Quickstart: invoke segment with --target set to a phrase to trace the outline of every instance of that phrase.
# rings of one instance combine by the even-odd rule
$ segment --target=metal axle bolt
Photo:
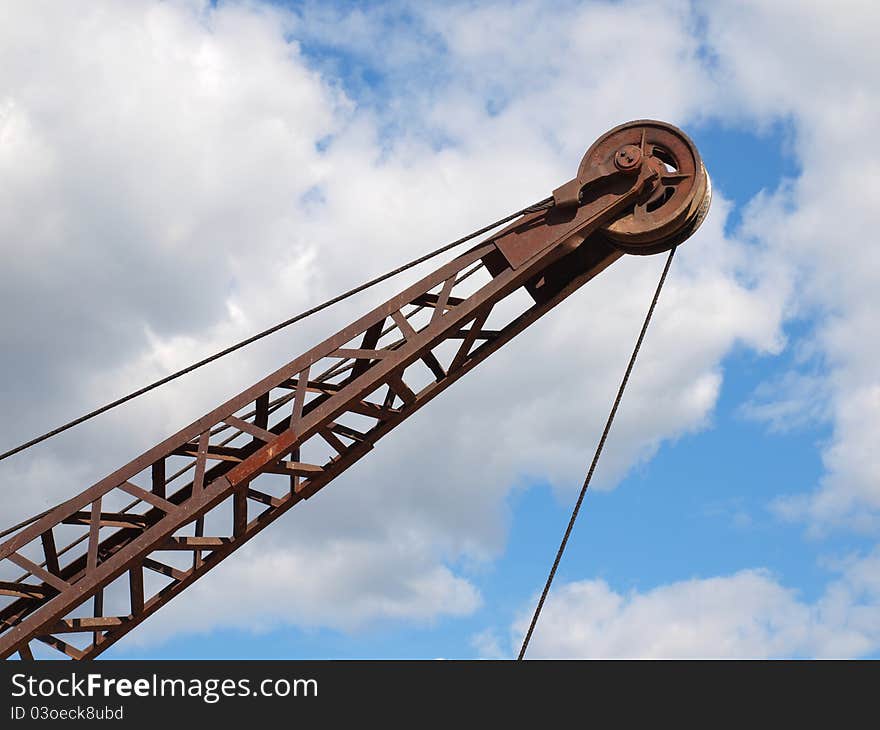
[[[626,145],[617,151],[614,158],[614,163],[617,168],[622,171],[631,171],[635,169],[640,165],[642,156],[641,150],[636,145]]]

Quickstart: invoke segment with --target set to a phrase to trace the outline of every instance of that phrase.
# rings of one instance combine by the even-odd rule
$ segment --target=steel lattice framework
[[[16,532],[0,546],[0,654],[32,659],[35,640],[75,660],[96,657],[297,503],[311,497],[371,450],[379,439],[624,254],[667,250],[691,234],[702,220],[709,202],[708,179],[693,144],[677,129],[658,122],[634,122],[611,131],[589,149],[577,177],[554,192],[555,206],[525,216],[453,260],[104,479]]]

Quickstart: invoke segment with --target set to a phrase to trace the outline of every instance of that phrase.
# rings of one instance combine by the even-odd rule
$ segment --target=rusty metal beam
[[[0,563],[11,562],[26,572],[18,581],[0,584],[0,658],[30,655],[34,638],[75,660],[96,657],[296,504],[313,496],[371,450],[377,441],[622,255],[622,248],[670,246],[683,227],[696,228],[693,197],[701,195],[700,160],[688,139],[666,124],[641,122],[613,130],[589,150],[576,178],[558,189],[557,207],[529,214],[428,275],[350,325],[79,494],[17,531],[0,546]],[[124,581],[131,608],[127,616],[104,616],[103,596],[115,583]],[[164,551],[192,552],[186,568],[172,567],[156,557]],[[81,533],[59,551],[55,545],[53,530],[60,525]],[[131,510],[101,511],[123,494],[136,499]],[[672,189],[658,210],[644,208],[660,187]],[[162,588],[146,590],[144,569],[167,579]],[[469,294],[462,281],[481,269],[485,282]],[[45,556],[42,565],[24,556],[22,551]],[[671,159],[678,165],[674,182],[667,169]],[[419,326],[415,314],[426,307],[430,310]],[[204,536],[206,521],[214,535]],[[431,378],[417,377],[419,367]]]

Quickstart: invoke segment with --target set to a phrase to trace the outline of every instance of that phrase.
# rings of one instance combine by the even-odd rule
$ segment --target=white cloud
[[[495,630],[487,629],[471,637],[471,644],[479,656],[486,659],[502,659],[506,657],[506,652],[502,647],[500,638]]]
[[[821,407],[831,419],[833,434],[823,453],[826,474],[812,495],[795,495],[779,504],[780,515],[806,522],[817,532],[836,526],[876,531],[880,506],[880,462],[875,444],[880,443],[880,379],[876,365],[880,352],[880,339],[876,335],[877,290],[880,285],[880,262],[869,233],[880,228],[880,211],[874,202],[880,194],[880,164],[874,154],[864,154],[860,140],[872,137],[880,122],[880,83],[874,70],[880,63],[880,51],[871,31],[880,19],[880,10],[872,3],[854,1],[838,5],[787,1],[783,2],[718,2],[705,12],[707,23],[706,40],[715,53],[717,72],[729,90],[725,113],[746,115],[768,123],[784,119],[795,131],[795,150],[802,172],[773,195],[755,200],[745,218],[748,231],[768,248],[767,264],[773,269],[789,269],[797,287],[789,303],[790,314],[813,318],[815,327],[808,337],[814,363],[806,363],[807,372],[790,376],[800,380],[818,362],[826,373],[815,386],[827,400]]]
[[[0,105],[0,243],[6,264],[0,276],[3,319],[5,408],[19,417],[0,424],[3,443],[11,443],[214,350],[435,245],[542,196],[570,175],[595,135],[626,118],[653,116],[688,125],[719,113],[750,120],[795,115],[805,173],[788,198],[771,196],[748,217],[760,247],[723,235],[728,206],[721,190],[701,234],[681,248],[597,481],[606,488],[663,442],[708,425],[722,381],[721,359],[737,343],[771,354],[783,347],[779,324],[793,302],[791,263],[824,256],[810,277],[830,266],[859,283],[841,288],[827,275],[810,292],[814,307],[846,303],[841,320],[830,320],[821,340],[834,360],[836,444],[828,453],[827,508],[810,503],[818,516],[873,498],[875,464],[864,450],[880,422],[870,410],[872,370],[856,366],[857,330],[865,325],[873,280],[870,252],[830,229],[820,179],[835,179],[834,191],[873,183],[869,163],[862,163],[860,182],[830,169],[831,151],[846,142],[820,103],[797,106],[802,49],[786,49],[766,59],[771,96],[763,92],[750,59],[751,26],[730,18],[728,5],[711,6],[708,35],[718,66],[707,68],[687,2],[598,4],[544,12],[538,2],[413,10],[406,33],[385,32],[392,12],[308,7],[297,16],[254,3],[151,2],[90,2],[88,10],[44,2],[0,3]],[[660,259],[624,259],[386,440],[376,452],[284,523],[255,544],[272,548],[239,556],[196,588],[241,610],[214,616],[228,625],[259,620],[352,627],[383,617],[420,620],[476,607],[476,589],[447,566],[492,557],[504,549],[506,493],[524,476],[542,475],[563,491],[576,489],[659,273]],[[363,297],[0,467],[0,482],[21,485],[5,510],[9,522],[84,487],[345,322],[372,297]],[[302,603],[265,614],[236,595],[272,561],[299,567],[317,546],[358,545],[363,573],[380,576],[377,591],[354,601],[342,572],[309,566]],[[381,106],[347,98],[331,65],[317,72],[289,38],[330,41],[388,75]],[[196,626],[189,619],[166,620],[189,595],[150,621],[145,637]],[[263,597],[275,607],[292,605],[288,582],[265,584]],[[839,191],[833,202],[855,216],[854,235],[873,220]],[[843,417],[844,396],[863,404],[864,434]],[[862,73],[841,107],[861,125],[853,97],[873,80]],[[763,27],[787,22],[787,16],[754,7]],[[847,255],[826,254],[820,244],[834,232]],[[400,554],[400,536],[422,547]]]
[[[828,418],[828,395],[825,391],[826,381],[821,376],[804,374],[790,370],[775,380],[762,383],[758,386],[750,399],[741,405],[740,411],[743,416],[749,419],[766,423],[771,432],[784,433],[801,427],[814,426],[824,423]]]
[[[849,561],[815,602],[804,601],[795,590],[784,587],[772,574],[763,570],[746,570],[727,576],[676,582],[645,591],[616,592],[603,580],[578,581],[555,587],[543,610],[526,655],[531,658],[760,658],[797,656],[814,657],[859,657],[880,649],[880,550],[868,556]],[[532,615],[524,611],[511,630],[511,647],[517,647]]]
[[[351,632],[377,622],[400,620],[428,624],[441,617],[468,615],[481,605],[481,596],[474,586],[441,565],[424,547],[403,537],[390,543],[367,539],[336,538],[313,546],[300,545],[294,550],[280,546],[260,550],[251,546],[217,568],[213,580],[202,580],[187,591],[186,597],[169,604],[161,613],[147,620],[120,648],[124,651],[161,642],[180,632],[202,634],[219,627],[242,628],[257,633],[291,625],[301,628],[328,627]]]

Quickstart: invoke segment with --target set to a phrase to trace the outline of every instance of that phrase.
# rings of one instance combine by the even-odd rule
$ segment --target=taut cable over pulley
[[[708,211],[711,189],[697,149],[681,130],[661,122],[643,120],[621,125],[602,136],[586,153],[574,178],[555,190],[553,196],[501,220],[0,455],[5,458],[194,370],[484,233],[491,234],[320,343],[73,497],[5,531],[0,548],[0,657],[32,658],[37,645],[77,660],[95,658],[297,504],[315,495],[368,453],[387,434],[626,253],[643,254],[671,251],[695,231]],[[646,321],[529,632],[533,630],[647,328]],[[448,436],[442,424],[435,424],[434,443]],[[207,622],[212,607],[202,607]],[[461,409],[475,407],[473,397]]]

